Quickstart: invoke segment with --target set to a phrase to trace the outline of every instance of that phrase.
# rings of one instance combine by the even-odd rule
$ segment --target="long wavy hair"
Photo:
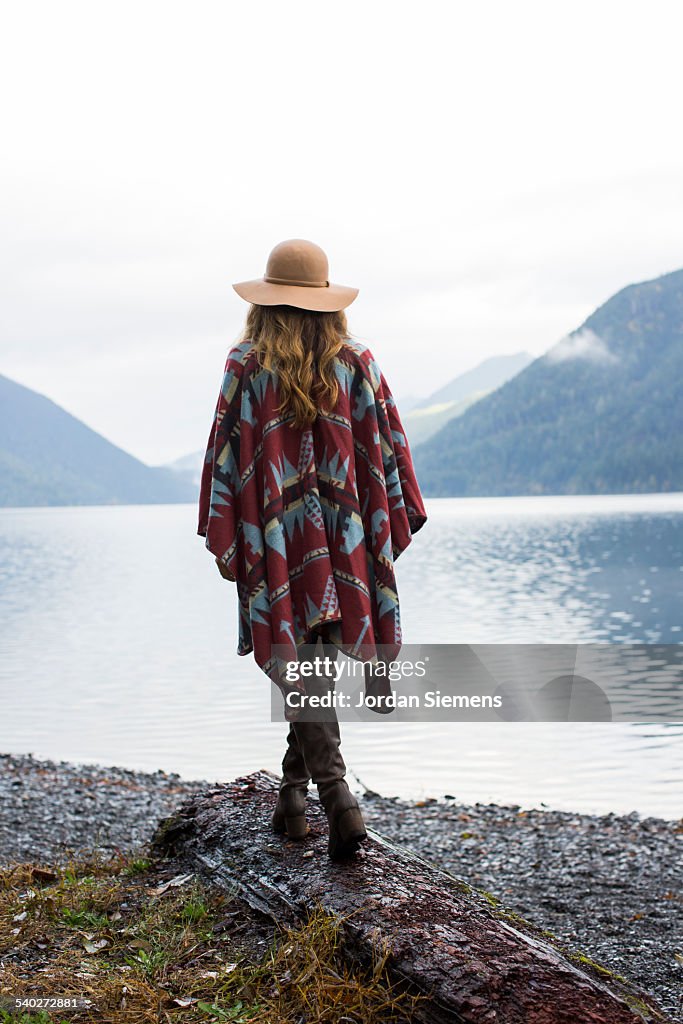
[[[330,412],[338,398],[338,384],[333,362],[349,335],[345,311],[331,312],[309,311],[285,305],[265,306],[251,304],[240,340],[251,342],[260,364],[265,370],[277,372],[282,400],[278,410],[281,415],[292,415],[292,427],[303,428],[313,423],[320,412]]]

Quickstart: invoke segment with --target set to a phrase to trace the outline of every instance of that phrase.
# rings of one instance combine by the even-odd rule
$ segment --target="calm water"
[[[236,598],[232,587],[221,579],[195,530],[194,506],[0,510],[0,750],[152,770],[160,768],[190,777],[225,779],[262,767],[278,770],[287,726],[270,720],[270,684],[250,657],[236,657]],[[619,641],[683,643],[683,494],[626,497],[435,500],[427,503],[431,520],[397,564],[405,641],[466,643]],[[376,724],[343,723],[346,762],[363,783],[384,793],[415,796],[453,794],[465,801],[492,801],[593,811],[621,811],[679,817],[683,803],[683,726],[564,723],[411,723],[397,726],[379,718]]]

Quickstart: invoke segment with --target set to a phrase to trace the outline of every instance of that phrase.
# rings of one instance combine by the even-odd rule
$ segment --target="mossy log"
[[[172,857],[218,887],[237,892],[251,906],[283,925],[295,924],[317,905],[339,921],[346,951],[361,962],[371,963],[379,947],[389,952],[388,965],[393,976],[426,997],[413,1019],[436,1024],[449,1021],[506,1024],[629,1024],[668,1021],[649,997],[599,965],[567,952],[549,936],[504,909],[495,899],[370,829],[368,840],[355,860],[342,864],[331,863],[326,854],[327,825],[317,798],[309,798],[310,833],[303,841],[293,842],[272,832],[270,822],[279,780],[269,772],[262,771],[193,795],[172,818],[161,822],[152,844],[158,854]]]

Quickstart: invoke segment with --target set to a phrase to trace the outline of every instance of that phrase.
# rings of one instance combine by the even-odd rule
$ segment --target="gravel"
[[[683,821],[672,822],[630,814],[598,816],[488,804],[465,805],[448,798],[411,802],[365,793],[362,810],[370,826],[500,899],[508,908],[553,933],[565,944],[650,991],[673,1018],[683,1022]],[[172,813],[188,795],[211,784],[205,780],[188,781],[171,772],[142,773],[121,768],[36,760],[32,756],[0,755],[0,862],[39,861],[54,863],[86,849],[132,851],[148,841],[158,820]]]
[[[570,947],[651,992],[670,1016],[683,1021],[683,822],[609,814],[600,816],[487,804],[468,806],[446,800],[407,803],[372,795],[365,799],[362,811],[369,825],[501,900],[509,909],[552,933]]]

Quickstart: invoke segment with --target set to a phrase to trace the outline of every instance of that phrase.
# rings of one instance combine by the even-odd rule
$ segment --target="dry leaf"
[[[90,954],[94,954],[111,945],[107,939],[101,939],[94,942],[90,940],[85,940],[83,944],[85,951]]]
[[[170,888],[174,887],[178,887],[188,882],[194,878],[194,874],[192,873],[177,876],[160,886],[150,890],[151,894],[156,896],[161,895]]]
[[[40,882],[54,882],[57,878],[57,874],[53,871],[49,869],[36,866],[31,868],[31,877]]]

